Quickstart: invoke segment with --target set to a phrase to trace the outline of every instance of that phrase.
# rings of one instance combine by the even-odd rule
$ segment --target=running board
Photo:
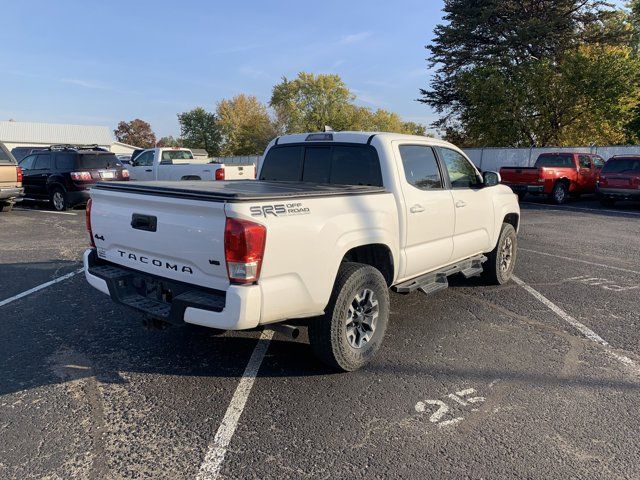
[[[483,255],[478,255],[460,262],[423,275],[394,286],[392,289],[398,293],[407,294],[419,290],[426,294],[430,294],[448,288],[448,283],[447,277],[460,272],[466,278],[470,278],[481,274],[483,270],[482,265],[488,258]]]

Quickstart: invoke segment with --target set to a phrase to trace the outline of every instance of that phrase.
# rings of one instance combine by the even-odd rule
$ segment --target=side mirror
[[[483,181],[484,185],[489,187],[497,185],[501,183],[501,177],[499,173],[498,172],[490,171],[486,171],[482,173],[483,177]]]

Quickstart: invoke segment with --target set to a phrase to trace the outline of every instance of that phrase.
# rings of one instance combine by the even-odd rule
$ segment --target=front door
[[[37,154],[32,169],[29,173],[29,182],[32,187],[31,189],[33,196],[40,198],[48,198],[47,182],[49,177],[51,174],[51,154],[47,152],[48,153],[43,153]]]
[[[147,150],[139,155],[132,161],[131,165],[128,169],[130,172],[130,180],[139,180],[146,181],[155,180],[154,167],[154,150]]]
[[[461,153],[455,150],[443,147],[438,147],[438,152],[447,172],[451,187],[455,212],[455,227],[453,239],[453,254],[452,261],[457,261],[492,250],[491,240],[493,227],[495,229],[494,210],[491,188],[484,187],[481,176],[471,162]]]
[[[402,192],[404,197],[405,219],[405,239],[403,247],[405,255],[405,268],[399,275],[404,279],[409,279],[449,264],[453,249],[454,211],[452,196],[450,190],[446,188],[444,177],[439,167],[434,150],[431,146],[424,144],[406,144],[395,142],[396,156],[401,160],[397,163],[402,165],[403,172],[399,172],[407,181],[402,183]]]
[[[590,155],[578,155],[578,162],[579,170],[578,168],[577,193],[595,191],[595,183],[596,179],[595,168],[592,162]]]

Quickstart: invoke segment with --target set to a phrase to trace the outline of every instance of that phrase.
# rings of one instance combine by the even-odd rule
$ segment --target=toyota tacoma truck
[[[520,213],[517,198],[509,188],[500,184],[497,172],[480,173],[461,150],[449,143],[431,138],[388,133],[334,132],[286,135],[271,141],[262,159],[257,180],[228,182],[106,182],[93,188],[91,202],[87,207],[87,226],[93,246],[84,253],[84,266],[87,282],[116,301],[163,322],[192,324],[224,330],[244,330],[273,325],[289,320],[297,325],[307,323],[311,347],[320,359],[337,370],[350,371],[365,365],[379,348],[389,319],[389,288],[403,295],[418,290],[428,294],[447,287],[447,276],[460,273],[466,277],[481,275],[492,285],[508,282],[515,266]],[[294,325],[280,324],[281,331]]]
[[[554,204],[562,204],[566,202],[569,196],[577,197],[583,194],[595,193],[597,177],[605,161],[598,155],[583,153],[545,153],[538,156],[534,167],[504,167],[500,169],[500,174],[504,184],[512,188],[521,200],[525,197],[527,193],[535,195],[546,195]]]
[[[132,158],[128,167],[132,180],[146,181],[165,180],[227,180],[254,179],[256,172],[254,165],[227,165],[219,163],[204,163],[195,159],[191,150],[184,148],[155,148],[144,150]]]

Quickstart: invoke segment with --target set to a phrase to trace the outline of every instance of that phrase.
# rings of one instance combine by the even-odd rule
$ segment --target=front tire
[[[515,229],[511,224],[503,223],[501,231],[496,247],[488,254],[488,259],[483,266],[483,277],[487,283],[494,285],[501,285],[506,283],[511,279],[515,266],[517,255],[517,237]]]
[[[316,356],[325,364],[339,371],[354,371],[369,363],[381,345],[388,324],[389,308],[389,295],[387,283],[380,271],[373,267],[363,264],[346,262],[341,264],[325,314],[309,321],[309,341]]]

